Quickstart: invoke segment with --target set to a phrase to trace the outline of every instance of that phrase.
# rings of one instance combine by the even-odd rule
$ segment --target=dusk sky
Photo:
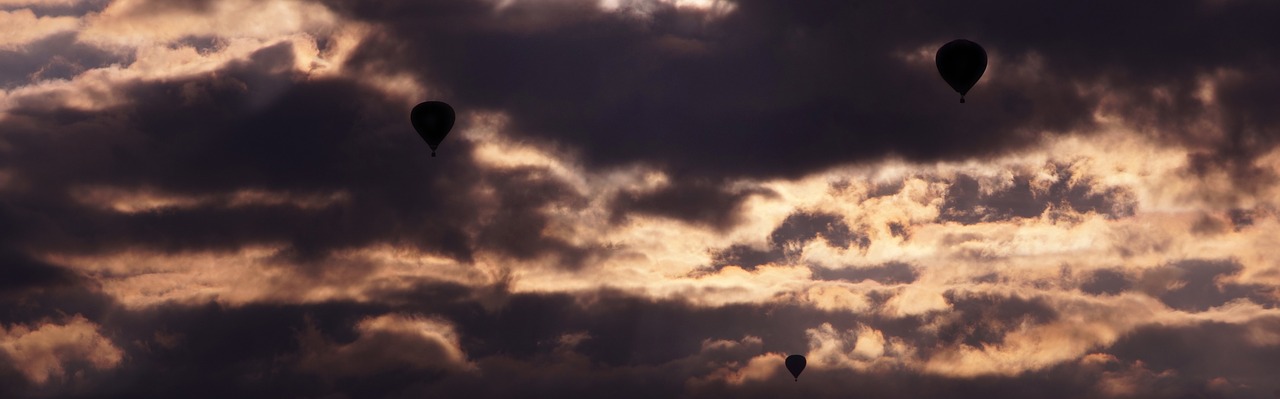
[[[1055,1],[659,0],[0,0],[0,398],[914,398],[1279,398],[1280,383],[1280,2],[1269,0]],[[961,105],[934,65],[938,47],[961,37],[982,44],[990,59],[984,75]],[[410,108],[429,99],[451,103],[458,120],[435,157],[408,121]],[[809,365],[796,382],[783,365],[790,354],[806,355]]]

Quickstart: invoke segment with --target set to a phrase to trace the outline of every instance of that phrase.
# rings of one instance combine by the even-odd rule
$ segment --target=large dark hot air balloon
[[[965,103],[964,96],[978,81],[982,76],[987,65],[987,55],[984,49],[976,43],[961,38],[950,42],[941,47],[936,54],[936,65],[943,79],[957,92],[961,94],[960,102]]]
[[[798,377],[805,368],[806,364],[806,358],[801,355],[791,355],[785,359],[785,364],[787,368],[791,373],[795,379],[795,381],[798,381]]]
[[[436,149],[452,128],[455,121],[455,114],[453,108],[444,102],[436,101],[427,101],[419,104],[412,109],[410,117],[412,125],[422,138],[427,142],[431,149],[434,158]]]

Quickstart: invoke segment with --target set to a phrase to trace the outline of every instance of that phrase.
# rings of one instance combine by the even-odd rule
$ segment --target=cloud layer
[[[1280,391],[1280,266],[1272,253],[1280,233],[1275,95],[1280,86],[1274,5],[1268,2],[1175,0],[1156,8],[1138,4],[981,2],[962,6],[900,1],[892,7],[836,1],[299,1],[1,1],[0,101],[0,397],[286,397],[329,398],[464,397],[962,397],[1269,398]],[[932,51],[957,36],[981,42],[993,57],[990,69],[963,106],[933,71]],[[434,159],[407,124],[407,109],[428,98],[449,101],[459,112],[459,122]],[[782,359],[798,352],[810,360],[799,382],[789,381]]]

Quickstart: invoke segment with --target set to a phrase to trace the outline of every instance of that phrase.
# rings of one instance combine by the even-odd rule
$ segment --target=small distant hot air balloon
[[[960,102],[965,103],[964,95],[981,79],[987,65],[987,55],[984,49],[976,43],[962,39],[957,39],[946,44],[937,51],[935,60],[937,68],[945,81],[957,92],[961,94]]]
[[[412,109],[410,117],[412,125],[422,138],[427,142],[431,149],[433,158],[437,148],[451,129],[455,121],[455,114],[453,108],[444,102],[436,101],[427,101],[419,104]]]
[[[787,368],[791,373],[795,379],[795,381],[798,381],[798,377],[805,368],[806,364],[806,358],[801,355],[791,355],[785,359],[785,364]]]

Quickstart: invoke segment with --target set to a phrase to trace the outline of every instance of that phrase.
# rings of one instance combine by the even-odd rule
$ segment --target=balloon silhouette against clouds
[[[450,131],[455,121],[455,114],[453,108],[444,102],[436,101],[427,101],[419,104],[412,109],[410,117],[412,125],[422,138],[427,142],[431,149],[433,158],[437,148]]]
[[[950,42],[941,47],[936,54],[935,63],[943,79],[957,92],[961,95],[960,103],[965,103],[964,95],[981,79],[987,65],[987,55],[984,49],[978,44],[968,40],[960,39]]]
[[[800,355],[791,355],[785,359],[785,364],[787,368],[791,373],[795,379],[795,381],[798,381],[798,377],[805,368],[806,364],[806,360],[804,356]]]

